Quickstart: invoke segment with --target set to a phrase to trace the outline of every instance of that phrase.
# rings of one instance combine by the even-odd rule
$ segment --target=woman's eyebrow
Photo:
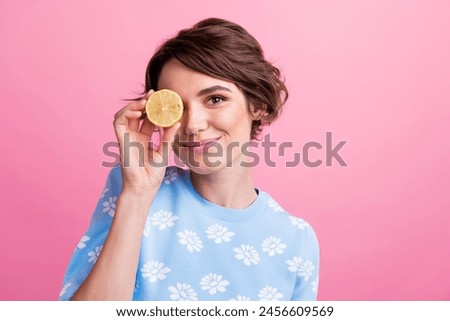
[[[210,87],[200,90],[197,94],[198,97],[201,96],[209,94],[213,92],[221,90],[223,91],[227,91],[231,93],[232,91],[228,88],[219,85],[215,85],[215,86]]]

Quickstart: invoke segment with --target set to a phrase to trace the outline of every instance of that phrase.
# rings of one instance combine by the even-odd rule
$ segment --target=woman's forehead
[[[177,60],[173,58],[164,65],[161,71],[158,81],[158,89],[169,89],[177,92],[181,95],[182,94],[196,95],[207,88],[216,87],[221,87],[227,89],[231,93],[236,93],[240,91],[234,83],[223,80],[201,73],[186,66]]]

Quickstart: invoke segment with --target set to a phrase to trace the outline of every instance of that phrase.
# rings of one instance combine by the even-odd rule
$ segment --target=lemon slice
[[[149,121],[158,126],[163,127],[171,127],[181,119],[183,114],[183,103],[181,97],[175,92],[167,89],[163,89],[153,93],[147,101],[146,106],[146,113]]]

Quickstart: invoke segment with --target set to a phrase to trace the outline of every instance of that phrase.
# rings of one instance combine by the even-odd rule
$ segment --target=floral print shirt
[[[259,190],[256,200],[246,209],[230,209],[211,203],[198,194],[191,182],[188,170],[173,166],[167,168],[164,181],[149,211],[143,234],[133,300],[315,300],[317,296],[319,264],[319,245],[313,229],[305,220],[289,214],[265,192]],[[121,191],[121,178],[120,167],[114,167],[111,171],[88,228],[76,247],[66,272],[60,294],[60,300],[69,300],[88,275],[96,261],[106,237],[114,215],[117,198]]]

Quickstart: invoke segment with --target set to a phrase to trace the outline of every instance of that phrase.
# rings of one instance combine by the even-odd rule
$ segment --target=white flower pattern
[[[306,228],[308,228],[310,225],[304,220],[300,218],[292,216],[289,216],[291,223],[292,224],[298,228],[298,229],[303,230]]]
[[[277,288],[276,288],[269,286],[265,286],[264,288],[259,291],[258,297],[259,297],[261,301],[278,301],[282,299],[283,298],[283,294],[278,291]]]
[[[155,212],[154,214],[151,218],[152,225],[154,226],[158,226],[159,230],[163,230],[167,228],[173,227],[175,223],[174,222],[179,218],[170,212],[162,210]]]
[[[90,237],[86,235],[83,235],[77,245],[78,250],[79,249],[82,249],[86,247],[86,242],[90,240]]]
[[[151,217],[149,216],[147,216],[146,222],[144,226],[143,234],[145,237],[149,237],[150,236],[151,224]]]
[[[230,242],[232,237],[236,234],[228,230],[228,228],[218,224],[213,224],[208,227],[205,232],[206,232],[207,238],[211,239],[217,244],[219,244],[223,242]]]
[[[95,264],[96,261],[102,249],[102,246],[97,246],[94,251],[90,251],[88,254],[89,257],[88,262],[93,262]]]
[[[270,207],[276,212],[284,212],[284,210],[274,199],[270,198],[269,197],[268,203],[269,207]]]
[[[238,295],[237,294],[236,298],[229,299],[229,301],[250,301],[250,298],[246,296]]]
[[[60,292],[59,297],[62,297],[70,286],[71,286],[71,283],[70,282],[66,282],[63,286],[62,290]]]
[[[221,292],[225,292],[226,291],[226,287],[230,284],[227,280],[224,280],[222,275],[214,273],[209,273],[209,274],[203,277],[200,282],[201,288],[203,290],[208,291],[209,295],[213,295],[217,293],[217,291]]]
[[[318,290],[318,288],[319,280],[317,276],[316,279],[313,281],[312,281],[311,285],[312,283],[312,291],[317,294]]]
[[[165,184],[169,184],[174,181],[178,178],[178,174],[176,170],[170,169],[168,169],[163,181]]]
[[[199,237],[195,232],[188,230],[186,230],[183,232],[176,233],[179,238],[179,243],[186,246],[189,252],[200,252],[203,247],[203,245],[202,241]]]
[[[284,243],[283,244],[281,239],[271,236],[270,237],[264,240],[261,245],[263,251],[266,252],[269,256],[273,256],[276,254],[282,254],[286,248],[287,247]]]
[[[154,283],[158,280],[163,280],[167,278],[166,274],[170,272],[172,270],[169,268],[164,266],[164,263],[163,263],[151,260],[153,261],[148,262],[141,268],[141,272],[143,277],[148,279],[150,283]]]
[[[302,265],[299,272],[298,273],[299,276],[304,277],[305,281],[308,281],[309,279],[312,275],[313,271],[315,268],[311,260],[306,260]]]
[[[248,266],[252,264],[258,264],[260,260],[260,256],[259,255],[253,246],[251,245],[242,244],[239,248],[234,248],[233,250],[235,253],[235,258],[239,260],[242,260],[244,264]]]
[[[292,272],[296,272],[299,276],[304,277],[305,281],[308,281],[311,276],[312,276],[312,272],[315,268],[311,260],[304,260],[300,257],[295,256],[290,260],[285,261],[288,265],[288,269]]]
[[[113,197],[109,197],[109,199],[107,201],[103,202],[103,211],[112,217],[113,217],[115,213],[117,197],[115,196]]]
[[[109,187],[108,186],[104,186],[106,187],[104,188],[100,197],[100,199],[104,198],[108,191],[109,191]]]
[[[171,286],[167,289],[171,292],[170,297],[170,299],[174,301],[196,301],[198,300],[196,292],[195,292],[191,286],[191,285],[184,283],[177,283],[176,286]]]

